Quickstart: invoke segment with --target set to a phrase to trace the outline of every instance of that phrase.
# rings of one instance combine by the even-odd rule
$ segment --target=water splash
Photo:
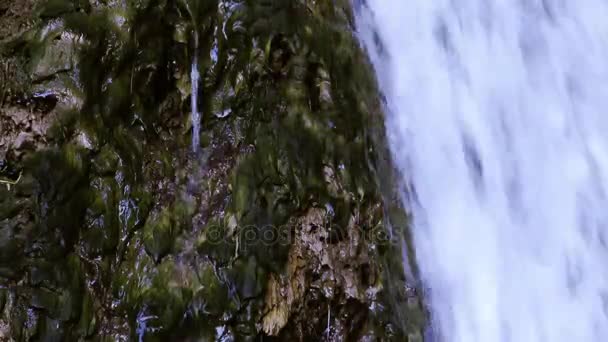
[[[394,160],[404,176],[415,185],[415,199],[407,202],[414,215],[413,236],[422,279],[428,289],[427,300],[431,306],[435,339],[461,342],[608,341],[608,255],[607,251],[608,215],[608,117],[605,112],[608,105],[608,2],[597,0],[566,1],[548,0],[465,0],[461,1],[425,0],[398,1],[368,0],[361,6],[358,21],[359,32],[374,64],[382,90],[387,97],[387,129]]]

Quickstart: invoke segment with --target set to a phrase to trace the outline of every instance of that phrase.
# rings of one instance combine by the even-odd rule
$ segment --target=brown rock
[[[20,132],[19,134],[13,143],[12,148],[16,151],[32,150],[35,146],[34,137],[32,133],[28,132]]]

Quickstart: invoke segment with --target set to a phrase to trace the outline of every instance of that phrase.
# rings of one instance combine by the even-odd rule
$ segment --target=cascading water
[[[599,0],[460,0],[367,0],[359,11],[358,29],[375,67],[381,88],[387,97],[387,129],[394,160],[413,188],[406,200],[414,215],[413,233],[416,255],[431,312],[435,340],[478,342],[509,341],[608,341],[608,252],[608,197],[608,2]]]
[[[192,132],[192,150],[194,153],[198,153],[200,144],[200,114],[198,110],[198,91],[200,76],[198,69],[198,62],[197,58],[199,38],[196,30],[197,26],[194,13],[188,1],[183,2],[192,18],[192,22],[194,29],[194,43],[195,45],[190,75],[191,79],[191,110]]]
[[[191,106],[192,114],[191,112],[192,128],[192,148],[194,153],[198,152],[200,143],[200,139],[199,135],[200,129],[200,114],[198,111],[197,103],[198,97],[198,88],[200,76],[198,69],[198,65],[197,60],[195,55],[191,68]]]

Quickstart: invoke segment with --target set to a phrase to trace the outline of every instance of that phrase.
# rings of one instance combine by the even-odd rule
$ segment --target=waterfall
[[[200,114],[198,111],[197,103],[198,97],[198,88],[200,76],[197,62],[196,51],[191,68],[191,108],[192,112],[191,116],[192,124],[192,148],[194,153],[198,152],[200,143]]]
[[[414,218],[412,229],[417,262],[431,314],[432,340],[461,342],[608,341],[607,297],[608,291],[608,197],[608,2],[599,0],[409,0],[366,0],[358,10],[358,31],[374,65],[386,102],[386,127],[393,158],[402,175],[413,187],[403,197]]]
[[[197,28],[197,23],[195,19],[195,13],[190,6],[189,1],[183,1],[192,19],[194,42],[194,48],[193,61],[191,67],[191,72],[190,76],[191,80],[191,103],[192,137],[192,149],[194,153],[198,153],[200,145],[200,114],[198,110],[198,88],[200,79],[200,75],[198,69],[198,59],[197,61],[199,38]]]

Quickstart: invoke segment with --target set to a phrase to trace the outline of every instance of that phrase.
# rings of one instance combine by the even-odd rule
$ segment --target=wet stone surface
[[[38,340],[151,341],[174,340],[292,340],[359,341],[415,339],[424,321],[418,296],[407,293],[402,263],[402,245],[380,239],[390,223],[405,228],[408,218],[395,204],[390,166],[386,158],[378,93],[366,60],[353,35],[349,2],[235,1],[52,1],[42,1],[22,12],[23,32],[12,31],[9,39],[1,40],[3,86],[0,94],[0,338],[18,341]],[[190,67],[196,53],[201,80],[198,105],[201,113],[200,152],[192,153]],[[16,5],[0,2],[0,20],[15,13]]]

